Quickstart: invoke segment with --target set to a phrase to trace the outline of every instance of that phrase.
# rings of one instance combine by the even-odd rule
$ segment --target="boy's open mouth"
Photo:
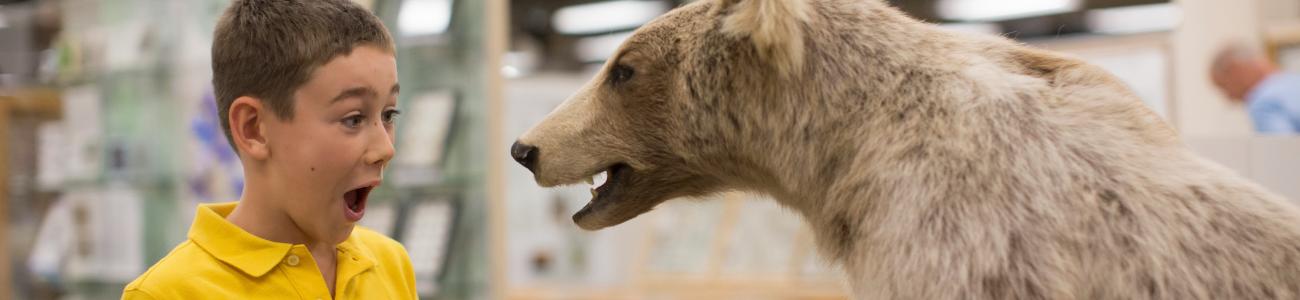
[[[374,187],[372,186],[365,186],[348,191],[344,195],[344,202],[346,207],[345,212],[345,217],[350,221],[356,222],[360,220],[364,214],[368,195]]]

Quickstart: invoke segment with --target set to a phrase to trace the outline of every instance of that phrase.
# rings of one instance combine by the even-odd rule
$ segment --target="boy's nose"
[[[371,150],[367,152],[366,162],[370,164],[385,164],[394,157],[395,151],[393,141],[390,134],[383,134],[382,138],[376,139],[379,141],[373,145],[372,144]]]

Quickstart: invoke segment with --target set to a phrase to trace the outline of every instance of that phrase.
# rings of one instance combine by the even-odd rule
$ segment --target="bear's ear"
[[[758,51],[760,58],[773,65],[782,76],[797,75],[802,69],[804,61],[804,39],[803,24],[809,21],[809,4],[804,0],[719,0],[719,14],[723,19],[722,32],[737,37],[749,37]]]

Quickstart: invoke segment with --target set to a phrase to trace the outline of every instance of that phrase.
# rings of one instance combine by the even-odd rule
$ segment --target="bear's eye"
[[[610,73],[608,77],[609,82],[613,85],[617,85],[626,82],[632,78],[635,72],[632,68],[622,64],[616,64],[611,68]]]

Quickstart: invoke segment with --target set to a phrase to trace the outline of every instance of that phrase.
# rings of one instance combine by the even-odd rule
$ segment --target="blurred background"
[[[729,194],[704,201],[673,201],[626,224],[598,232],[581,232],[568,218],[590,198],[585,187],[542,189],[506,156],[509,143],[587,81],[634,28],[689,0],[356,0],[379,14],[397,38],[404,115],[398,126],[397,155],[362,224],[404,242],[414,263],[420,294],[427,299],[847,299],[838,271],[818,258],[805,225],[791,213],[759,195]],[[237,200],[243,183],[239,162],[221,134],[212,98],[209,50],[215,20],[230,0],[0,0],[0,242],[0,299],[118,299],[122,287],[184,239],[197,204]],[[1257,136],[1242,104],[1225,99],[1208,74],[1217,51],[1229,41],[1260,50],[1282,69],[1300,72],[1300,0],[890,0],[913,16],[965,33],[1007,36],[1038,47],[1066,52],[1104,67],[1130,85],[1152,109],[1178,128],[1192,148],[1294,200],[1300,198],[1300,139],[1288,136]]]

